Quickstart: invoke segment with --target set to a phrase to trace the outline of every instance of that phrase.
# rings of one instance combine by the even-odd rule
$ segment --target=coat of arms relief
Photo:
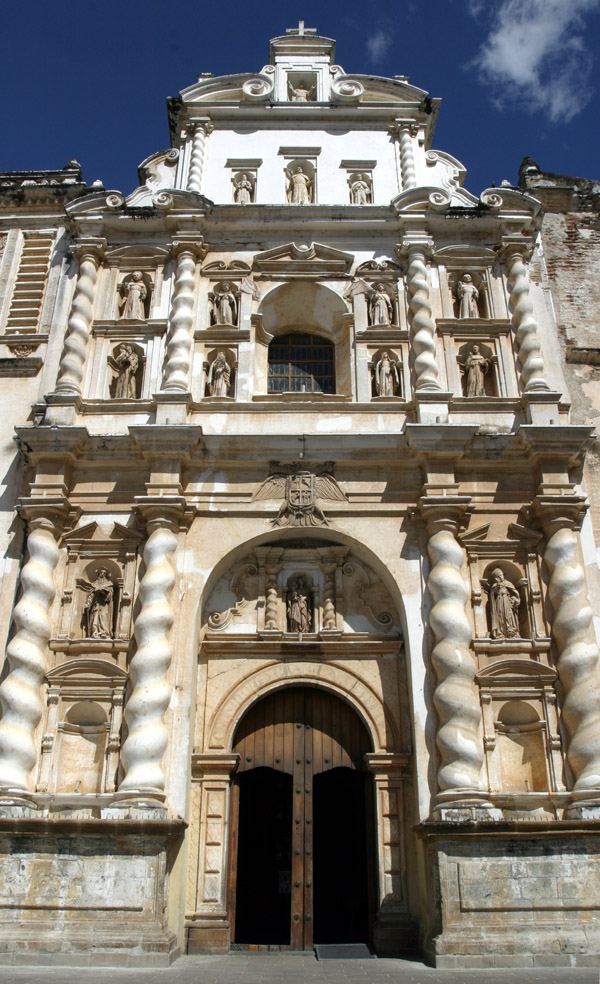
[[[272,526],[282,528],[291,526],[302,527],[316,527],[330,525],[319,501],[348,501],[347,497],[340,487],[331,473],[333,465],[327,462],[321,471],[315,473],[293,464],[287,465],[272,463],[272,473],[255,494],[254,500],[282,500],[276,517],[270,521]]]

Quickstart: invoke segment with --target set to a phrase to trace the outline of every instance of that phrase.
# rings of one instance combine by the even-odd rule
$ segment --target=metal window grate
[[[318,336],[298,334],[288,334],[274,339],[269,348],[269,366],[268,393],[284,392],[335,393],[334,346]]]

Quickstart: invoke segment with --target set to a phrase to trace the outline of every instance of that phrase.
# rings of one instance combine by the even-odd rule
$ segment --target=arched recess
[[[255,378],[257,393],[268,392],[268,345],[279,335],[296,334],[317,336],[335,345],[335,365],[336,395],[348,398],[352,397],[349,332],[347,322],[350,316],[347,304],[336,291],[319,283],[307,281],[294,281],[276,286],[262,298],[256,317],[261,329],[257,334]]]

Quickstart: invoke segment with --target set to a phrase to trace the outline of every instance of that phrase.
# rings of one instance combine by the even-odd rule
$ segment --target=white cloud
[[[380,29],[367,38],[366,44],[367,54],[370,60],[374,62],[379,62],[383,60],[391,46],[393,40],[392,36],[381,29]]]
[[[499,0],[468,0],[469,13],[479,19],[491,15],[491,27],[484,43],[471,65],[479,70],[480,80],[496,87],[495,103],[500,107],[518,100],[530,112],[544,111],[553,123],[567,122],[580,112],[591,96],[589,81],[592,57],[586,46],[584,15],[600,10],[600,0]]]

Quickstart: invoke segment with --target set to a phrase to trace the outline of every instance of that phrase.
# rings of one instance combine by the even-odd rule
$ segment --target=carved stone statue
[[[312,183],[310,179],[304,172],[300,166],[297,166],[295,172],[291,174],[288,192],[288,202],[294,204],[310,204],[312,201]]]
[[[303,577],[299,577],[298,579],[293,581],[288,593],[287,606],[287,611],[288,631],[293,632],[306,632],[310,631],[312,618],[309,603],[309,598]]]
[[[387,351],[384,351],[374,368],[375,385],[376,391],[378,396],[394,396],[397,390],[399,383],[398,374],[395,361],[390,359]]]
[[[490,598],[490,632],[492,638],[497,639],[519,637],[519,632],[518,614],[521,601],[519,592],[515,586],[505,578],[502,569],[496,568],[491,573],[491,581],[488,589]]]
[[[229,283],[223,283],[219,289],[215,290],[213,297],[213,321],[217,324],[230,325],[235,326],[237,323],[237,303]]]
[[[231,383],[231,370],[223,351],[219,351],[217,354],[210,367],[208,379],[208,388],[210,396],[221,397],[225,397],[229,396]]]
[[[303,80],[299,82],[297,87],[294,87],[290,81],[288,83],[291,100],[295,102],[306,102],[310,101],[315,90],[315,84],[309,89],[305,81]]]
[[[92,583],[78,577],[77,585],[88,593],[84,608],[84,618],[86,638],[112,639],[113,634],[114,598],[115,587],[106,568],[100,568],[96,578]]]
[[[480,317],[478,302],[479,292],[474,283],[470,274],[466,274],[458,281],[457,290],[457,294],[459,302],[459,318],[463,319],[478,318]]]
[[[481,353],[478,345],[473,345],[465,361],[463,366],[466,378],[466,397],[477,397],[485,395],[485,375],[489,368],[490,362]]]
[[[237,204],[247,204],[252,202],[253,198],[253,185],[246,173],[240,175],[234,183],[235,184],[234,199]]]
[[[121,319],[127,319],[144,320],[145,316],[144,302],[147,295],[147,289],[143,279],[142,271],[134,271],[131,276],[122,282],[119,289],[125,300],[121,314]]]
[[[359,205],[369,204],[371,201],[371,189],[370,184],[367,180],[366,175],[361,174],[350,184],[350,195],[351,203]]]
[[[384,284],[380,283],[375,285],[369,296],[369,320],[371,325],[388,325],[392,323],[393,315],[393,307],[389,296],[385,290]]]
[[[114,356],[114,364],[117,370],[117,375],[114,392],[115,399],[134,399],[138,396],[136,375],[139,365],[139,359],[137,354],[131,345],[127,344],[123,344],[118,354]]]

